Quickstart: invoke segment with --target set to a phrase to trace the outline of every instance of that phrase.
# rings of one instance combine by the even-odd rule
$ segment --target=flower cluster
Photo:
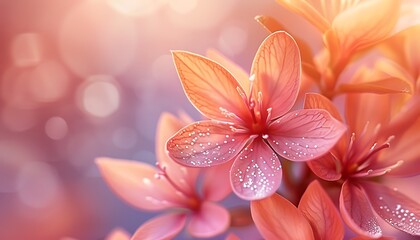
[[[235,220],[235,214],[219,202],[232,192],[240,198],[249,201],[252,219],[260,233],[265,239],[342,239],[346,236],[357,236],[361,239],[384,237],[384,227],[378,217],[399,231],[386,233],[420,236],[420,204],[391,186],[394,178],[414,176],[420,174],[420,151],[415,148],[420,142],[420,58],[420,26],[402,21],[406,12],[398,10],[411,7],[398,0],[374,0],[358,1],[276,0],[280,5],[309,21],[319,32],[317,36],[292,37],[281,23],[269,16],[257,16],[256,20],[270,32],[257,51],[249,74],[216,51],[209,51],[207,57],[184,51],[172,51],[174,63],[187,97],[205,119],[194,123],[186,117],[179,119],[167,113],[162,114],[157,131],[157,167],[138,162],[103,158],[97,159],[97,164],[104,178],[113,190],[127,202],[140,209],[166,212],[148,221],[138,228],[132,239],[171,239],[185,229],[193,238],[212,237],[227,231]],[[325,45],[315,54],[307,42],[315,38],[321,38]],[[303,108],[295,105],[302,99],[304,103]],[[235,235],[228,235],[227,239],[236,239]]]

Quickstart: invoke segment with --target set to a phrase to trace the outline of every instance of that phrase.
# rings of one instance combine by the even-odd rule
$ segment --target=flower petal
[[[304,108],[307,109],[323,109],[329,112],[331,115],[333,117],[341,122],[343,122],[342,118],[336,106],[329,99],[322,95],[317,93],[309,93],[305,94],[304,104]]]
[[[378,238],[382,236],[382,231],[379,225],[376,218],[373,214],[369,201],[366,195],[363,190],[359,187],[348,181],[345,181],[342,187],[340,198],[339,202],[341,215],[345,223],[357,234],[368,237],[374,238]]]
[[[152,219],[148,221],[138,228],[131,240],[159,240],[170,239],[174,238],[177,234],[181,232],[181,231],[185,225],[186,219],[186,214],[165,214]]]
[[[174,116],[168,113],[162,113],[159,119],[156,135],[156,151],[158,163],[160,168],[162,168],[175,184],[184,191],[192,195],[195,195],[195,190],[197,177],[199,173],[199,169],[186,167],[181,165],[177,163],[169,157],[166,148],[166,144],[167,140],[183,127],[187,124],[179,120]]]
[[[282,117],[270,124],[268,131],[268,141],[273,149],[280,155],[285,158],[294,161],[304,161],[317,158],[328,152],[337,142],[345,131],[346,129],[345,125],[333,118],[331,116],[327,111],[319,109],[305,109],[288,113]]]
[[[183,206],[184,198],[177,194],[175,194],[176,191],[170,183],[164,178],[157,179],[155,175],[158,171],[157,169],[145,163],[132,161],[106,158],[96,159],[96,163],[104,179],[115,193],[124,200],[137,208],[149,210],[158,210],[176,206]]]
[[[366,182],[362,185],[366,192],[366,193],[370,200],[372,206],[378,214],[378,215],[395,228],[413,235],[420,236],[420,204],[409,198],[395,189],[391,189],[381,184]]]
[[[344,51],[353,51],[362,49],[372,45],[373,44],[385,39],[391,32],[395,25],[399,16],[400,0],[390,0],[386,1],[380,0],[371,0],[362,2],[351,8],[350,8],[336,16],[332,24],[332,28],[336,34],[343,50]]]
[[[177,69],[178,74],[186,94],[193,105],[205,116],[212,119],[231,122],[236,121],[240,118],[246,121],[250,117],[248,109],[244,100],[245,92],[234,77],[223,67],[217,63],[205,57],[191,53],[182,51],[172,51],[174,61]]]
[[[311,225],[316,239],[328,240],[343,239],[344,235],[344,228],[340,218],[340,216],[334,204],[329,197],[318,181],[313,181],[307,188],[300,201],[298,208],[304,215]]]
[[[204,174],[204,178],[202,188],[203,195],[203,199],[210,201],[219,201],[223,199],[231,193],[232,191],[231,185],[229,183],[230,178],[229,178],[231,166],[232,166],[232,161],[226,163],[205,169]]]
[[[251,76],[255,74],[255,87],[253,93],[254,97],[258,97],[260,92],[262,95],[262,109],[260,109],[262,114],[271,108],[271,116],[275,118],[283,115],[291,109],[295,102],[298,94],[300,82],[301,68],[301,61],[298,47],[293,38],[287,32],[279,31],[271,34],[265,39],[259,48],[253,62]]]
[[[199,238],[213,237],[214,236],[223,233],[229,226],[230,220],[230,216],[228,211],[223,207],[214,203],[210,202],[204,202],[201,206],[199,212],[192,214],[190,221],[187,227],[188,232],[193,236]]]
[[[312,232],[311,226],[302,213],[290,202],[278,194],[272,194],[274,195],[261,200],[251,201],[251,213],[257,228],[261,234],[265,239],[284,239],[297,240],[304,239],[306,240],[315,239]]]
[[[199,121],[191,124],[185,127],[168,140],[167,147],[170,157],[181,164],[194,167],[205,167],[212,166],[224,163],[234,158],[247,143],[247,142],[250,137],[248,134],[235,133],[232,125],[226,123],[210,121]]]
[[[215,61],[226,68],[235,78],[239,83],[246,94],[248,96],[249,96],[250,90],[250,81],[248,73],[239,66],[217,51],[213,49],[209,49],[211,50],[208,50],[206,55],[211,59]]]
[[[342,175],[341,174],[339,170],[337,165],[341,162],[333,156],[330,152],[316,159],[307,162],[307,164],[312,171],[313,172],[319,177],[325,180],[330,181],[335,181],[340,179]]]
[[[231,177],[232,190],[240,197],[246,200],[254,200],[267,197],[273,194],[280,186],[282,174],[281,164],[276,154],[272,151],[268,145],[258,138],[243,150],[235,160],[232,166],[230,178]]]

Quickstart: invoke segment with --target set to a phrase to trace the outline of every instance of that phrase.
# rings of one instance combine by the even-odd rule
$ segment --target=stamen
[[[197,197],[193,194],[191,194],[187,192],[181,188],[171,179],[167,173],[167,169],[166,166],[162,166],[161,164],[157,162],[156,165],[156,166],[160,171],[154,174],[156,179],[160,179],[165,178],[172,186],[175,190],[179,192],[187,198],[192,199],[196,199]]]
[[[234,113],[229,111],[226,109],[222,107],[219,107],[219,109],[224,116],[228,118],[234,119],[236,121],[243,122],[243,120]]]

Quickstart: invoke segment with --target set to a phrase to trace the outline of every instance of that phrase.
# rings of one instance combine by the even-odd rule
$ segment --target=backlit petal
[[[345,125],[333,118],[331,116],[327,111],[318,109],[305,109],[291,112],[273,122],[269,127],[267,140],[271,146],[278,154],[287,159],[294,161],[304,161],[317,158],[328,152],[337,142],[345,131],[346,129]]]
[[[390,0],[386,1],[380,0],[371,0],[362,2],[351,8],[350,8],[336,16],[332,24],[332,28],[336,33],[341,46],[346,51],[353,51],[365,48],[386,38],[394,27],[398,19],[400,2],[399,0]]]
[[[299,50],[295,41],[287,32],[279,31],[271,34],[265,39],[259,48],[253,62],[251,76],[255,74],[255,87],[253,93],[256,100],[260,91],[262,94],[262,107],[261,112],[265,113],[267,109],[272,108],[271,112],[271,116],[275,118],[283,115],[291,109],[296,100],[300,85],[301,65]]]
[[[210,202],[205,202],[200,206],[200,210],[192,215],[189,223],[187,227],[188,232],[193,236],[199,238],[212,237],[222,233],[229,227],[230,220],[230,216],[228,211],[223,207],[214,203]]]
[[[372,206],[378,214],[378,215],[395,228],[413,235],[420,236],[420,203],[413,200],[401,193],[396,189],[391,189],[383,185],[374,183],[367,182],[362,185],[366,191],[366,193],[370,200]]]
[[[158,164],[166,173],[177,186],[192,195],[194,195],[195,191],[197,177],[199,173],[199,169],[186,167],[181,165],[177,163],[169,157],[166,148],[166,144],[167,140],[183,127],[187,124],[179,120],[174,116],[168,113],[163,113],[160,118],[158,124],[156,135],[156,149]]]
[[[340,203],[339,201],[341,215],[345,223],[357,234],[368,237],[374,238],[378,238],[382,236],[382,231],[378,223],[376,218],[373,214],[369,201],[364,191],[360,187],[353,184],[347,181],[343,184],[340,196]]]
[[[338,168],[337,164],[340,164],[340,161],[334,157],[331,153],[328,153],[318,158],[307,162],[307,164],[312,171],[319,177],[325,180],[330,181],[335,181],[340,179],[341,178],[341,174]]]
[[[204,115],[209,118],[229,122],[238,121],[237,117],[246,121],[249,116],[249,112],[243,97],[244,91],[235,78],[223,67],[217,63],[207,58],[192,53],[181,51],[173,51],[173,57],[177,70],[180,79],[187,96],[193,105]]]
[[[343,239],[344,235],[344,228],[339,214],[333,202],[319,183],[318,181],[313,181],[307,188],[300,201],[298,208],[304,215],[311,225],[316,239],[328,240]]]
[[[282,239],[299,240],[303,239],[308,240],[315,239],[312,232],[311,226],[302,213],[290,202],[278,194],[273,194],[273,195],[264,199],[251,202],[251,209],[252,217],[261,235],[266,239]]]
[[[185,225],[186,219],[186,214],[166,214],[161,216],[154,218],[148,221],[138,228],[134,235],[133,234],[132,240],[163,240],[170,239],[174,238],[177,234],[181,232],[181,231]]]
[[[229,184],[230,178],[230,170],[232,165],[232,161],[226,163],[205,169],[203,174],[204,176],[202,188],[203,195],[203,199],[210,201],[219,201],[223,199],[232,192],[231,185]]]
[[[276,154],[272,151],[268,145],[258,138],[243,150],[235,160],[232,166],[231,173],[231,182],[233,191],[240,197],[246,200],[254,200],[267,197],[273,194],[280,186],[282,175],[281,164]]]
[[[167,141],[167,148],[169,152],[169,156],[176,161],[186,166],[199,167],[203,167],[212,166],[224,163],[236,157],[247,142],[250,137],[248,134],[237,133],[232,129],[232,125],[226,123],[210,121],[203,121],[193,123],[183,128],[170,139]]]
[[[158,210],[176,206],[182,206],[185,199],[176,193],[176,191],[170,183],[164,178],[157,179],[155,175],[158,171],[157,169],[145,163],[132,161],[104,158],[98,158],[96,163],[104,179],[115,193],[124,200],[137,208],[151,210]]]

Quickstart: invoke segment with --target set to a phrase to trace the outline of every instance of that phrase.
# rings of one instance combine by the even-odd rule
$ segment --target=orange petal
[[[331,115],[333,117],[341,122],[343,122],[341,115],[338,110],[336,106],[327,98],[322,95],[315,93],[308,93],[305,95],[304,104],[304,108],[307,109],[323,109],[329,112]]]
[[[350,8],[336,16],[332,24],[332,29],[336,34],[342,48],[346,54],[349,54],[372,45],[388,37],[395,25],[399,16],[400,0],[390,0],[386,1],[380,0],[363,1],[352,8]]]
[[[337,165],[341,163],[330,153],[328,153],[318,158],[307,162],[308,167],[319,177],[325,180],[330,181],[336,181],[340,179],[342,175],[341,176],[340,170],[339,170]]]
[[[247,96],[249,96],[250,90],[250,82],[248,73],[247,73],[239,66],[227,58],[217,51],[213,49],[209,49],[211,50],[208,50],[206,55],[211,59],[217,62],[221,65],[225,67],[235,78],[238,81],[242,88],[245,92]]]
[[[168,113],[162,113],[159,119],[156,135],[156,147],[157,161],[161,168],[165,169],[166,172],[173,182],[180,188],[194,196],[195,193],[197,177],[199,173],[199,169],[186,167],[181,165],[177,163],[169,157],[166,148],[166,144],[167,140],[183,127],[187,125],[176,118],[176,117]]]
[[[329,197],[325,191],[321,186],[318,181],[313,181],[307,188],[300,201],[298,208],[308,220],[311,225],[316,239],[328,240],[343,239],[344,235],[344,228],[339,214],[334,204]]]
[[[261,234],[265,239],[282,239],[299,240],[303,239],[308,240],[315,239],[310,225],[302,213],[290,202],[278,194],[273,194],[272,196],[261,200],[251,201],[251,213],[257,228]]]
[[[379,79],[381,80],[371,81],[366,83],[340,84],[338,91],[345,93],[374,93],[378,94],[401,93],[409,93],[411,88],[410,84],[406,81],[398,78],[390,77],[389,78]]]
[[[247,121],[250,117],[248,109],[244,100],[245,92],[235,78],[223,67],[217,63],[207,58],[192,53],[181,51],[173,51],[172,53],[178,74],[186,94],[193,105],[205,116],[212,119],[231,122],[238,121],[238,118]]]
[[[186,199],[174,193],[177,192],[170,183],[164,178],[157,179],[155,176],[157,169],[145,163],[132,161],[106,158],[96,158],[96,163],[103,177],[114,192],[125,201],[137,208],[149,210],[158,210],[170,207],[182,207]]]
[[[299,50],[293,38],[286,32],[279,31],[269,35],[260,46],[254,59],[253,63],[251,76],[255,74],[255,80],[254,97],[257,98],[260,92],[262,95],[262,106],[261,113],[265,114],[267,110],[271,108],[271,117],[275,118],[283,115],[291,109],[296,100],[300,84],[301,64]]]
[[[186,214],[179,214],[173,213],[171,214],[167,214],[156,217],[148,221],[138,228],[131,240],[161,240],[172,239],[184,228],[186,220]]]

